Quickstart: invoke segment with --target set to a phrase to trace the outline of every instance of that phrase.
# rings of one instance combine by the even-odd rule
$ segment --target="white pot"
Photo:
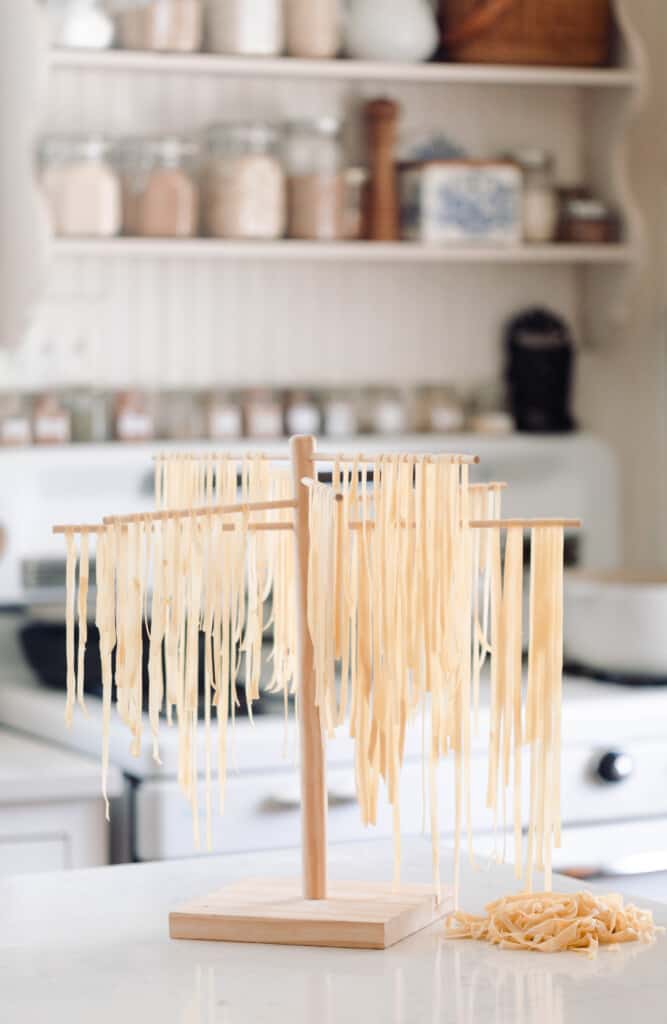
[[[427,0],[350,0],[345,29],[345,51],[348,57],[359,59],[406,62],[418,62],[426,60],[434,54],[439,38],[434,12]]]
[[[565,575],[564,594],[564,646],[566,659],[588,668],[612,674],[667,677],[667,575],[642,576],[623,573],[592,573],[575,571]]]

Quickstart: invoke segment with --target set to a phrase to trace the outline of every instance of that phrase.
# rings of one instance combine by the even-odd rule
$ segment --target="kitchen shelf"
[[[111,239],[57,239],[54,243],[55,252],[63,256],[138,257],[170,260],[174,259],[253,260],[384,263],[523,264],[628,264],[637,257],[633,246],[621,243],[594,245],[557,243],[546,245],[535,244],[506,246],[472,245],[438,246],[407,242],[377,243],[364,241],[354,242],[317,242],[290,240],[270,241],[234,241],[211,239],[176,240],[172,239],[115,238]]]
[[[547,86],[558,87],[631,88],[640,84],[640,74],[633,68],[590,68],[462,64],[452,63],[422,63],[416,64],[345,59],[315,60],[285,57],[269,58],[235,57],[201,53],[191,54],[163,54],[150,52],[114,50],[99,52],[53,49],[51,56],[51,68],[116,72],[174,73],[228,77],[352,81],[372,81],[396,83]]]

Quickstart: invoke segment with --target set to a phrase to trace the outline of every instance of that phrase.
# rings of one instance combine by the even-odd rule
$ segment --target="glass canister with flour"
[[[121,191],[120,180],[115,168],[114,146],[111,140],[103,136],[51,136],[42,140],[39,153],[40,185],[48,206],[54,235],[65,237],[110,237],[119,233],[121,225]]]
[[[342,238],[345,230],[345,180],[343,170],[343,154],[340,135],[341,125],[335,117],[323,117],[318,119],[289,122],[286,128],[285,148],[288,179],[288,235],[298,239],[333,240]]]
[[[279,154],[280,133],[272,124],[258,122],[240,122],[215,124],[208,131],[206,148],[207,152],[204,179],[204,221],[207,234],[214,237],[237,239],[274,239],[284,236],[286,224],[286,187],[285,176]]]
[[[174,136],[128,139],[121,148],[123,192],[123,230],[126,235],[149,237],[191,237],[197,235],[199,216],[199,188],[197,178],[199,147],[191,139]]]

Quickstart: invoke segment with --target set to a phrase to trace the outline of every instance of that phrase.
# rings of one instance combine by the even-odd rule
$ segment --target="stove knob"
[[[608,783],[619,783],[625,781],[631,776],[633,769],[633,761],[631,756],[625,753],[615,751],[611,751],[604,754],[601,758],[597,767],[597,773],[600,779]]]

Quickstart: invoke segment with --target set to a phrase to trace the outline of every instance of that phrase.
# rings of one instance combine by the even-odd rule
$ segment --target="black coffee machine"
[[[563,320],[546,309],[534,308],[520,313],[507,324],[504,337],[506,368],[506,378],[510,408],[519,431],[530,432],[563,432],[572,430],[576,427],[569,410],[574,357],[574,350],[569,328]]]

